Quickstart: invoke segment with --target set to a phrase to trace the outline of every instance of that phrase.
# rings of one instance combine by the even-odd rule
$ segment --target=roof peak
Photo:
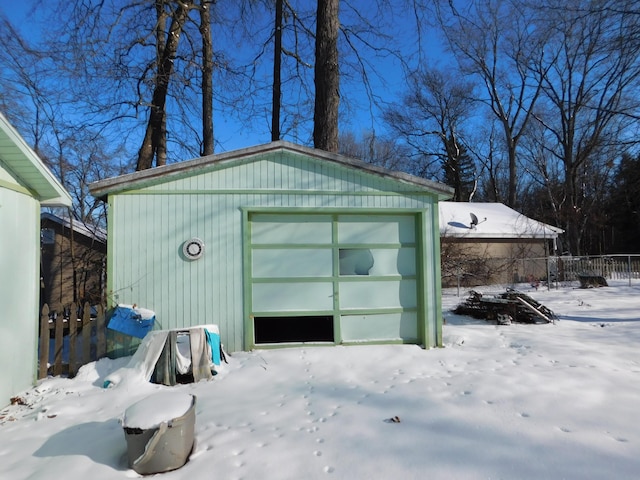
[[[454,190],[447,185],[418,177],[402,172],[393,171],[340,154],[300,145],[282,140],[226,152],[219,153],[140,171],[98,181],[88,185],[93,196],[104,197],[110,193],[127,189],[140,182],[161,181],[165,178],[177,175],[183,175],[191,171],[197,172],[206,166],[220,166],[281,150],[290,152],[360,170],[406,183],[410,183],[430,190],[441,198],[451,198]]]

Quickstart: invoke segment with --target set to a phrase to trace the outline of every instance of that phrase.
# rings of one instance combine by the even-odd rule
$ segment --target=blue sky
[[[340,131],[344,133],[349,131],[357,135],[373,130],[379,135],[385,133],[385,126],[381,118],[380,106],[370,105],[365,87],[357,79],[349,82],[343,77],[341,84],[342,107],[349,107],[348,112],[340,117]],[[270,138],[269,128],[270,112],[265,110],[262,114],[258,114],[250,125],[242,125],[229,115],[221,115],[219,109],[214,109],[214,127],[217,145],[216,152],[229,150],[269,142]],[[385,102],[399,102],[405,88],[404,70],[396,58],[374,58],[374,70],[379,72],[379,76],[372,74],[369,78],[375,95]],[[34,15],[37,21],[39,9],[47,9],[46,5],[34,0],[24,0],[20,2],[4,3],[0,9],[15,26],[19,27],[25,37],[29,39],[37,39],[39,34],[39,23],[30,19],[29,14]],[[399,14],[396,10],[392,23],[397,29],[394,39],[407,54],[415,52],[417,48],[413,19],[410,15]],[[432,59],[440,58],[440,50],[435,39],[435,35],[431,34],[422,39]],[[361,4],[363,11],[370,7],[370,2],[363,0],[355,0],[355,5]],[[311,141],[309,137],[296,139],[285,136],[284,139],[303,143]],[[265,75],[271,74],[267,70]]]

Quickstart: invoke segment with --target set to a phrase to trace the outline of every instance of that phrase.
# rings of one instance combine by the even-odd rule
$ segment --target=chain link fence
[[[600,277],[618,284],[640,284],[640,254],[636,255],[574,256],[553,256],[541,258],[448,258],[442,260],[442,284],[444,288],[458,287],[458,289],[484,285],[501,286],[515,286],[522,283],[534,288],[545,287],[577,287],[581,285],[580,279],[586,277]]]

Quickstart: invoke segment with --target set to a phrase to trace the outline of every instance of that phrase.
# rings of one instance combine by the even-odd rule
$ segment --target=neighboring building
[[[536,283],[547,278],[547,266],[546,257],[555,254],[558,235],[562,233],[562,229],[536,221],[500,203],[446,202],[439,203],[443,285],[448,286],[454,285],[459,281],[465,285],[477,285],[495,283],[510,283],[529,282]]]
[[[0,115],[0,312],[0,361],[3,373],[0,377],[0,405],[7,405],[11,397],[33,385],[36,378],[38,341],[40,278],[40,210],[41,206],[71,207],[71,198],[54,176],[1,113]]]
[[[156,311],[156,328],[181,328],[201,324],[218,324],[225,348],[230,351],[307,342],[333,344],[388,342],[421,344],[430,347],[442,344],[438,215],[438,200],[451,197],[453,190],[442,184],[387,170],[342,156],[281,141],[269,144],[201,158],[100,181],[89,186],[94,195],[108,201],[108,298],[120,304],[134,304]]]
[[[58,305],[67,306],[73,302],[80,304],[88,302],[92,305],[102,303],[106,284],[106,231],[98,227],[65,217],[59,217],[50,213],[42,213],[41,221],[41,304],[47,303],[50,307]]]

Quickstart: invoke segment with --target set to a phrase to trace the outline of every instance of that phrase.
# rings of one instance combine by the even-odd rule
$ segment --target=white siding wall
[[[0,312],[0,365],[2,365],[2,378],[0,382],[0,407],[9,404],[10,397],[33,385],[37,363],[38,315],[39,293],[39,203],[27,195],[0,187]]]

